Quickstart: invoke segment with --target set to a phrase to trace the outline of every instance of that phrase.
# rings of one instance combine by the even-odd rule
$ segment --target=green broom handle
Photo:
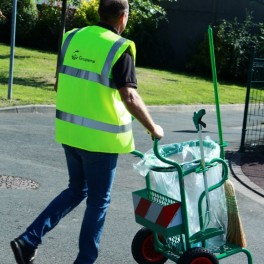
[[[220,157],[223,159],[225,159],[224,149],[224,145],[221,120],[220,106],[218,94],[218,89],[217,78],[216,67],[214,49],[213,36],[213,32],[211,26],[209,26],[208,31],[209,42],[210,52],[211,65],[212,69],[212,73],[214,88],[215,102],[216,106],[216,110],[217,118],[218,128],[220,151]]]

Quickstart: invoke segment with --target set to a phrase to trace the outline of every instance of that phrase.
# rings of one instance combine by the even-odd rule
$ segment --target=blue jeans
[[[98,255],[98,249],[107,210],[110,203],[110,193],[115,174],[117,162],[118,154],[114,154],[91,152],[63,145],[65,152],[69,174],[69,183],[68,188],[58,195],[35,220],[22,235],[23,240],[33,247],[36,247],[42,243],[42,238],[46,233],[54,228],[64,216],[77,206],[78,206],[83,199],[87,198],[86,203],[87,206],[84,215],[79,238],[79,252],[77,258],[74,263],[79,264],[90,264],[94,263]]]

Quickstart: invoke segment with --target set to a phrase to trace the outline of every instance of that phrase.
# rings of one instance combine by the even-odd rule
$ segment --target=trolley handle
[[[167,159],[161,155],[158,148],[159,140],[158,138],[155,138],[153,139],[154,143],[153,149],[154,153],[158,159],[164,162],[173,166],[174,167],[176,167],[176,169],[181,170],[181,166],[177,162]],[[137,150],[135,150],[130,153],[142,159],[144,159],[144,157],[145,155],[141,152]]]
[[[135,150],[130,153],[142,159],[144,158],[144,154],[141,152],[137,150]]]
[[[164,162],[165,163],[169,164],[173,166],[179,171],[181,171],[182,170],[181,165],[176,162],[177,161],[173,161],[169,159],[168,159],[161,155],[158,148],[159,140],[158,138],[154,138],[154,144],[153,149],[154,153],[158,159]]]

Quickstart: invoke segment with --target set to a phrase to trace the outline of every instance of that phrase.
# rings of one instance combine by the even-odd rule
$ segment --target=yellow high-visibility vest
[[[90,151],[110,153],[128,153],[134,150],[134,142],[132,130],[131,116],[125,107],[121,99],[118,91],[112,78],[112,67],[124,52],[128,50],[135,59],[136,52],[134,42],[126,39],[118,35],[111,31],[98,26],[90,26],[88,27],[71,31],[65,35],[62,47],[62,51],[58,81],[58,86],[56,110],[56,140],[60,143]]]

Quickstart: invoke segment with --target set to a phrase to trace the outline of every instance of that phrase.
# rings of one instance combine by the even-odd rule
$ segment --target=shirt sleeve
[[[115,64],[112,69],[113,79],[118,89],[125,87],[137,88],[137,82],[134,61],[132,57],[129,53],[125,52],[121,56]]]

